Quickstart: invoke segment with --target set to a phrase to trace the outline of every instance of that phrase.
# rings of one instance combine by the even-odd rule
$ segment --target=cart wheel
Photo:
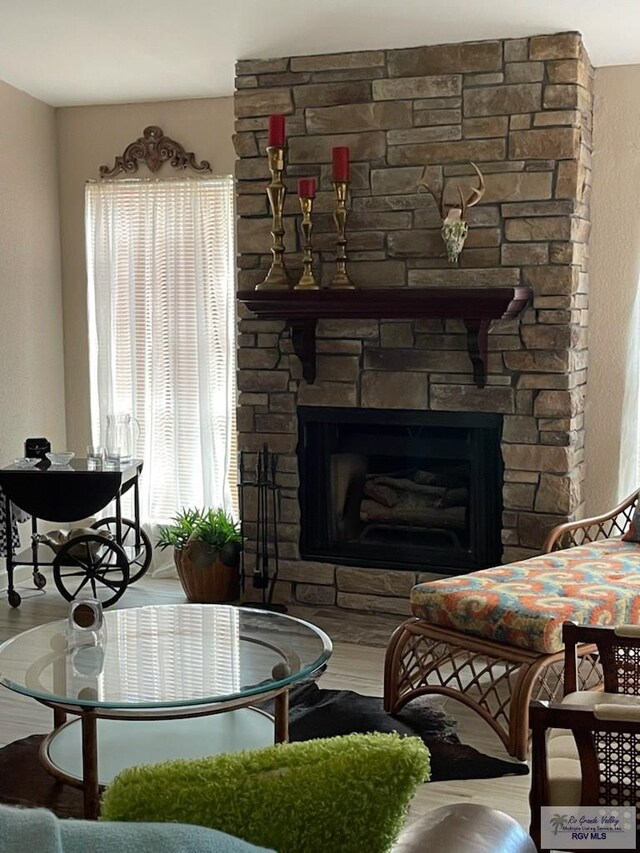
[[[14,590],[8,593],[8,601],[11,607],[16,608],[20,607],[21,601],[21,596]]]
[[[67,601],[72,601],[84,594],[99,599],[105,608],[115,603],[124,593],[129,582],[129,564],[124,550],[116,543],[97,534],[79,536],[68,542],[58,551],[53,563],[53,579],[58,590]]]
[[[129,519],[121,518],[122,545],[129,561],[129,583],[135,583],[144,576],[150,565],[152,557],[152,546],[149,538],[144,530],[140,527],[140,549],[136,552],[135,541],[136,537],[135,530],[135,522]],[[115,538],[117,525],[115,517],[106,517],[92,524],[92,529],[107,529]]]
[[[42,589],[46,586],[47,580],[45,576],[40,572],[34,572],[33,577],[33,582],[36,589]]]

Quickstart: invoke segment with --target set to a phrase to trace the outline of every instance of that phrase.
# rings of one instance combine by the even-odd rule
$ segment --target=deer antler
[[[458,191],[460,198],[460,203],[461,217],[463,220],[467,209],[474,206],[479,203],[486,191],[484,178],[478,166],[474,162],[468,161],[478,176],[479,184],[477,188],[472,187],[468,197],[465,198],[462,187],[458,184]],[[428,165],[425,165],[422,177],[417,185],[418,189],[423,188],[433,197],[438,207],[442,219],[444,220],[447,215],[447,211],[444,200],[444,186],[438,195],[428,184],[426,180]],[[458,205],[451,205],[448,207],[458,207]]]
[[[467,208],[474,206],[482,199],[486,191],[483,175],[477,165],[473,162],[469,161],[478,176],[479,184],[477,188],[471,188],[471,192],[465,200],[461,187],[458,184],[458,189],[461,201],[461,218],[464,219]]]
[[[422,186],[434,199],[438,207],[442,219],[446,218],[446,212],[444,208],[444,203],[443,198],[444,192],[444,188],[440,191],[439,195],[435,193],[433,189],[427,184],[426,179],[427,172],[429,167],[426,164],[421,178],[417,185],[419,191]]]

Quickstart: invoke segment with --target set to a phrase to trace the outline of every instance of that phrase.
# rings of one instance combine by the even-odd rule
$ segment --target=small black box
[[[46,459],[46,453],[51,452],[51,443],[45,438],[27,438],[25,441],[25,457],[30,458],[35,458]]]

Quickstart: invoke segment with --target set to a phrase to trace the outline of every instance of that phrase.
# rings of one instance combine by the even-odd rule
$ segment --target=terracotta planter
[[[221,552],[214,551],[204,542],[195,541],[188,543],[184,550],[174,550],[174,560],[183,589],[188,599],[195,603],[220,603],[238,600],[240,593],[239,551],[232,548],[226,548]]]

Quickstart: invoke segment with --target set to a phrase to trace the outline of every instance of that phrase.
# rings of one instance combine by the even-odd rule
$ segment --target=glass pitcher
[[[113,462],[130,462],[134,456],[137,440],[140,434],[140,427],[137,419],[130,414],[108,414],[107,418],[106,435],[106,450],[107,460]]]

